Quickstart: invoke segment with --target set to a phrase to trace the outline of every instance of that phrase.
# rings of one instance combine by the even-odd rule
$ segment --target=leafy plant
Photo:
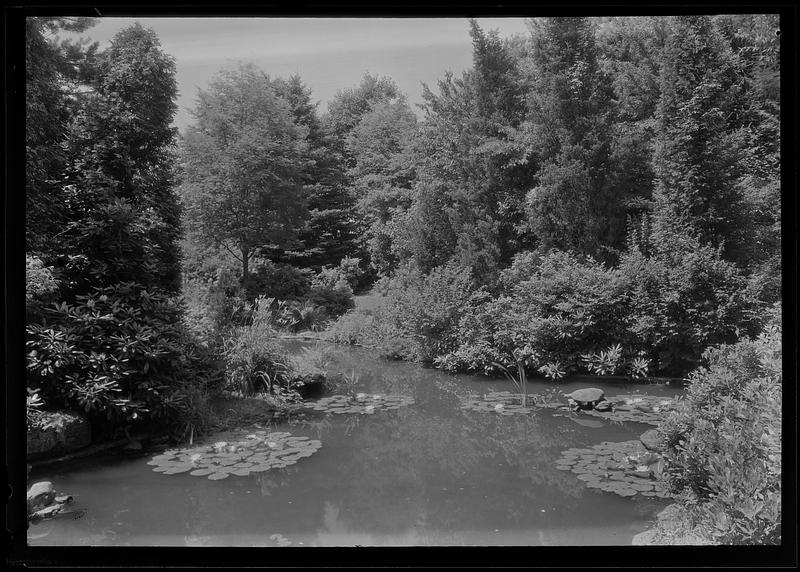
[[[557,362],[550,362],[546,363],[537,370],[539,371],[547,377],[552,379],[556,381],[564,377],[565,373],[563,366],[560,362],[556,361]]]
[[[76,304],[54,304],[45,309],[44,320],[42,324],[29,324],[27,328],[27,356],[29,383],[40,387],[44,400],[51,405],[64,404],[84,411],[94,416],[101,415],[112,421],[128,421],[143,417],[161,416],[165,412],[160,405],[188,362],[191,344],[179,324],[180,307],[176,299],[157,293],[152,293],[135,283],[125,283],[95,290],[91,295],[76,296]]]
[[[682,493],[682,504],[697,524],[697,531],[716,544],[773,544],[781,542],[781,403],[782,399],[781,330],[778,320],[774,319],[757,339],[740,341],[736,344],[711,348],[704,355],[707,364],[691,373],[684,408],[672,413],[660,428],[666,442],[665,471],[673,491]]]
[[[328,316],[335,318],[345,313],[349,310],[355,307],[355,303],[352,290],[346,283],[340,282],[333,287],[322,285],[312,287],[307,300],[314,305],[322,308]]]

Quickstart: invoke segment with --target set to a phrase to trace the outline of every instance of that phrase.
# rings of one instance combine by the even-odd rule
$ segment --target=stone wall
[[[64,454],[81,449],[91,444],[91,433],[89,423],[87,419],[75,413],[64,411],[46,413],[44,420],[45,428],[29,430],[27,436],[27,458],[33,460]]]

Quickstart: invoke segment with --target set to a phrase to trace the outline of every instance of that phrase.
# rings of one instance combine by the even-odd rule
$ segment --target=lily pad
[[[171,475],[189,472],[191,476],[206,476],[212,480],[226,479],[229,475],[246,476],[255,472],[261,472],[277,467],[285,467],[313,454],[322,446],[322,441],[303,436],[294,436],[286,432],[273,432],[260,431],[247,435],[240,441],[221,442],[184,449],[170,450],[153,457],[148,463],[153,466],[153,471]]]
[[[522,405],[523,399],[522,394],[513,394],[507,391],[498,392],[493,391],[483,395],[480,399],[471,397],[461,403],[461,409],[470,411],[483,412],[489,412],[505,416],[509,416],[519,414],[526,414],[532,412],[536,404],[533,396],[528,396],[525,407]]]
[[[662,496],[666,498],[670,496],[665,484],[651,476],[651,464],[660,462],[660,458],[644,448],[639,439],[617,443],[605,442],[590,448],[572,448],[565,450],[555,464],[555,469],[574,472],[578,479],[586,483],[587,487],[615,493],[625,497],[650,493],[645,496]],[[648,471],[640,470],[644,466]]]
[[[307,408],[321,412],[339,414],[350,413],[370,415],[381,411],[394,410],[414,403],[414,398],[406,396],[357,394],[357,396],[337,395],[322,398],[316,401],[305,404]]]
[[[609,402],[613,404],[612,409],[608,411],[587,410],[581,412],[583,414],[620,422],[633,422],[654,425],[659,425],[668,413],[682,407],[682,403],[678,400],[641,394],[642,395],[620,395],[608,398]]]

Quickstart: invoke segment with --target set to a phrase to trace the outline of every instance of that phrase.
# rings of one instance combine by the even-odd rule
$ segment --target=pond
[[[577,418],[553,409],[535,409],[527,414],[505,415],[462,408],[464,402],[492,391],[515,391],[511,382],[442,372],[406,363],[385,361],[364,349],[337,347],[331,370],[359,374],[359,390],[369,394],[389,394],[414,398],[412,404],[367,415],[314,412],[263,428],[321,441],[322,448],[292,465],[217,481],[188,474],[161,474],[148,464],[154,453],[136,458],[107,457],[69,467],[34,470],[31,479],[52,481],[58,491],[74,495],[74,508],[86,511],[81,518],[62,517],[29,526],[28,545],[224,546],[587,545],[627,545],[669,501],[659,498],[626,497],[587,487],[573,472],[556,469],[556,463],[564,449],[635,439],[651,426],[633,422],[616,423],[591,417]],[[586,386],[600,387],[608,395],[639,393],[667,397],[679,394],[679,388],[660,384],[636,385],[586,379],[553,383],[529,381],[531,394],[554,389],[564,393]],[[293,350],[305,344],[292,342]],[[209,441],[228,438],[220,434]]]

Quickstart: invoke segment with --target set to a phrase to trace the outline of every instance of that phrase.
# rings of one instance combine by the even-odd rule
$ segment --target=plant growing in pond
[[[522,407],[527,407],[527,385],[526,366],[530,367],[535,365],[537,361],[537,357],[535,353],[528,344],[521,348],[513,348],[512,354],[517,370],[517,378],[515,378],[505,366],[493,361],[493,365],[499,368],[508,379],[520,390],[522,397]]]
[[[629,376],[633,378],[643,378],[647,377],[648,372],[650,365],[650,359],[639,356],[632,359],[628,364],[626,369]]]
[[[540,367],[538,371],[542,373],[547,377],[557,381],[565,376],[566,372],[562,368],[561,362],[557,361],[555,362],[549,362]]]
[[[536,367],[538,358],[529,343],[521,347],[515,347],[511,352],[514,364],[517,368],[517,378],[513,376],[506,366],[497,362],[492,362],[492,365],[498,368],[519,390],[522,395],[522,407],[527,407],[528,395],[528,378],[525,372],[525,367]]]
[[[646,377],[651,363],[642,350],[633,357],[626,359],[626,354],[630,355],[630,352],[625,352],[621,344],[614,344],[604,351],[584,354],[580,356],[584,366],[589,372],[598,375],[613,375],[623,370],[632,378],[642,378]]]
[[[357,395],[356,389],[360,381],[359,375],[353,369],[349,375],[343,373],[340,379],[341,387],[346,395],[353,397]]]
[[[584,360],[589,371],[598,375],[611,375],[617,372],[620,367],[622,359],[622,345],[616,344],[597,354],[598,353],[585,354],[581,356]]]
[[[203,476],[213,480],[224,479],[231,475],[245,476],[291,465],[315,453],[322,445],[321,441],[302,437],[297,437],[285,432],[268,433],[264,431],[258,431],[237,441],[227,442],[223,441],[199,447],[167,451],[153,457],[147,464],[154,466],[154,471],[170,475],[189,472],[191,476]]]
[[[325,397],[313,402],[307,402],[306,407],[316,411],[340,414],[347,413],[372,414],[378,411],[396,410],[414,403],[414,398],[406,396],[386,395],[372,395],[364,393],[359,393],[355,395],[336,395]]]

